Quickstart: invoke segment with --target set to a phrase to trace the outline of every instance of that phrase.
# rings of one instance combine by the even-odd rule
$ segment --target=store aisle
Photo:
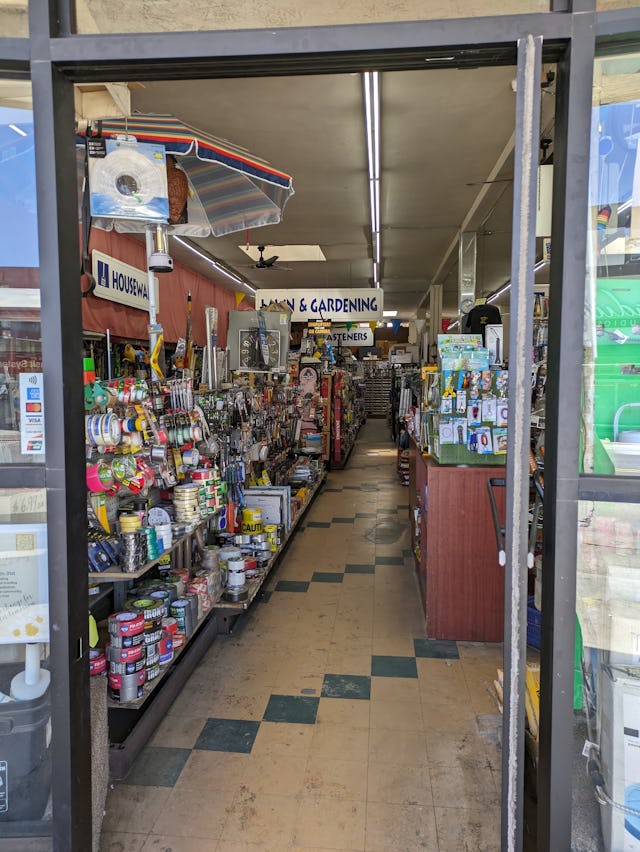
[[[395,449],[384,421],[369,421],[363,428],[346,470],[332,472],[268,584],[268,591],[231,634],[215,641],[124,783],[110,791],[103,830],[103,852],[236,852],[254,850],[366,850],[370,852],[487,852],[499,849],[499,716],[491,685],[501,661],[501,646],[426,640],[409,543],[407,492],[397,481]]]

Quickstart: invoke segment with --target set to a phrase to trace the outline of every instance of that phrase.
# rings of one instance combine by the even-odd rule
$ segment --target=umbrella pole
[[[164,361],[163,352],[163,327],[157,323],[157,314],[155,276],[149,265],[150,258],[154,251],[154,243],[152,226],[145,229],[148,282],[149,322],[148,328],[149,338],[151,377],[155,381],[162,381],[164,377],[162,365]]]

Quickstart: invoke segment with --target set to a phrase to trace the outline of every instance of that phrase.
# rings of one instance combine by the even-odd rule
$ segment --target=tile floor
[[[335,850],[378,852],[492,852],[499,849],[500,790],[499,720],[492,684],[502,653],[502,646],[426,639],[409,544],[407,490],[400,485],[395,470],[396,453],[384,422],[373,420],[364,425],[346,470],[331,473],[267,586],[267,592],[237,624],[231,636],[218,636],[125,780],[109,792],[101,852],[303,852]]]

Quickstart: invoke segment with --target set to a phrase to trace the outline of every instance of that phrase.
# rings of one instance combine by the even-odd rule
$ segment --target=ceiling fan
[[[247,266],[247,268],[253,268],[261,270],[274,269],[284,271],[288,271],[291,267],[281,265],[277,264],[278,258],[278,254],[267,258],[264,257],[265,246],[261,245],[257,246],[259,253],[259,259],[254,263]]]

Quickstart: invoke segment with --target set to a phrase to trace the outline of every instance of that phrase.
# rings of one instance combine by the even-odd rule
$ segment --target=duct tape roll
[[[185,598],[180,598],[172,604],[170,609],[172,617],[176,619],[180,633],[190,635],[193,629],[193,625],[191,607],[190,601]]]
[[[111,660],[109,662],[109,673],[116,675],[130,675],[142,671],[145,667],[145,658],[141,658],[137,660],[128,662],[115,662]]]
[[[173,635],[173,647],[175,652],[184,646],[186,641],[186,633],[179,631]]]
[[[111,693],[111,697],[115,701],[122,703],[135,700],[142,697],[145,678],[145,672],[144,670],[137,673],[125,675],[113,674],[108,674],[108,681]]]
[[[163,632],[166,631],[171,635],[175,635],[178,631],[178,623],[175,617],[170,616],[163,619],[162,624]]]
[[[134,662],[141,659],[144,655],[144,646],[140,644],[130,647],[120,647],[114,646],[112,642],[106,649],[107,659],[111,662],[123,663]]]
[[[227,562],[227,586],[231,588],[242,588],[245,584],[245,562],[244,558],[239,559],[232,559]]]
[[[117,636],[111,635],[110,638],[110,646],[113,648],[117,648],[121,649],[130,648],[141,646],[144,640],[144,631],[134,635]]]
[[[163,615],[159,617],[145,621],[145,634],[155,633],[161,627]],[[146,638],[144,642],[148,644]]]
[[[132,636],[143,633],[145,620],[143,613],[125,611],[116,613],[110,616],[108,620],[108,630],[111,636],[119,637]]]
[[[163,604],[163,611],[162,618],[166,617],[168,614],[168,609],[170,602],[170,595],[169,591],[164,589],[151,592],[150,598]]]
[[[147,669],[152,666],[159,662],[159,644],[162,638],[162,633],[160,639],[160,640],[152,645],[146,646],[146,650],[145,665]]]
[[[164,605],[157,602],[150,598],[143,598],[131,603],[131,609],[138,613],[142,613],[145,622],[151,622],[157,619],[161,619],[164,614]]]
[[[160,625],[156,630],[144,634],[144,646],[152,646],[158,643],[162,635],[162,629]]]
[[[198,619],[199,605],[198,595],[190,592],[186,592],[185,597],[189,602],[191,611],[191,631],[187,634],[189,637],[197,625],[199,618]]]
[[[160,660],[159,658],[160,666],[164,666],[169,664],[173,661],[174,655],[173,650],[173,646],[171,651],[167,652],[164,654],[160,654]]]
[[[165,657],[169,654],[173,657],[173,635],[167,630],[163,630],[162,637],[158,645],[158,649],[161,664],[163,664],[163,657]]]
[[[178,598],[177,587],[173,584],[163,583],[161,587],[158,591],[163,590],[167,592],[168,597],[167,608],[169,607],[172,602]]]
[[[107,666],[107,662],[106,655],[103,649],[95,648],[90,650],[89,655],[89,660],[90,676],[95,676],[103,674],[106,670]]]
[[[150,682],[156,679],[160,674],[160,665],[159,660],[153,664],[146,668],[146,681]]]
[[[254,544],[258,544],[263,543],[268,541],[267,534],[264,532],[250,536],[250,542]]]

